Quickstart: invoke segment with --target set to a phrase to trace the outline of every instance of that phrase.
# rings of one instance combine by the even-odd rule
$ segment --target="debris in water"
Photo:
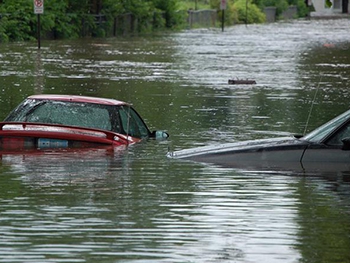
[[[228,82],[228,84],[234,85],[239,84],[256,84],[256,81],[254,80],[244,79],[246,80],[240,79],[229,79]]]

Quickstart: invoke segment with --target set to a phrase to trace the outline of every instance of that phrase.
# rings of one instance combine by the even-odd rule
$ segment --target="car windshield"
[[[301,139],[307,140],[313,142],[318,142],[316,143],[322,142],[326,139],[339,127],[344,123],[346,122],[346,120],[350,118],[350,110],[349,110],[321,126],[308,134]]]
[[[134,137],[141,138],[149,136],[149,130],[143,121],[133,108],[128,106],[124,106],[106,105],[90,103],[70,102],[65,101],[39,100],[28,99],[13,111],[4,121],[21,122],[31,122],[57,124],[82,127],[100,129],[112,131],[123,134],[128,134]]]

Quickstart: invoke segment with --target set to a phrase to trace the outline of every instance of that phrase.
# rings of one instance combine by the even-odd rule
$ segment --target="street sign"
[[[44,0],[34,0],[34,14],[43,14],[44,12]]]
[[[227,0],[221,0],[220,4],[220,8],[221,10],[225,10],[227,5]]]
[[[227,7],[227,0],[221,0],[220,3],[220,7],[222,14],[222,32],[224,32],[224,27],[225,15],[225,11]]]
[[[41,41],[40,30],[41,26],[40,21],[40,15],[44,13],[44,0],[33,0],[34,8],[34,14],[38,15],[37,16],[37,32],[38,38],[37,36],[38,42],[38,49],[40,49],[41,45]]]

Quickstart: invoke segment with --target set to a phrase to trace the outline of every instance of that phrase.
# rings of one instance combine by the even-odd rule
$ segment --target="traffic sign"
[[[44,12],[44,0],[33,0],[34,4],[34,14],[43,14]]]
[[[220,8],[221,10],[225,10],[227,5],[227,1],[225,0],[221,0],[220,4]]]

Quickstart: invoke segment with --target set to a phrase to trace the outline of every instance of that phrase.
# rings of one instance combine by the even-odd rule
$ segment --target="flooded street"
[[[167,151],[243,140],[301,134],[310,131],[349,108],[350,86],[350,20],[304,20],[260,25],[236,26],[230,28],[200,29],[182,32],[120,38],[53,41],[42,41],[42,50],[37,50],[36,43],[22,43],[0,44],[1,109],[0,118],[4,119],[11,110],[27,96],[40,93],[75,94],[113,98],[130,102],[143,117],[151,130],[164,129],[171,135],[167,141],[148,140],[111,155],[100,149],[79,151],[43,152],[32,154],[2,155],[0,163],[0,262],[33,262],[37,263],[58,262],[118,262],[221,263],[242,262],[291,263],[350,262],[350,171],[314,174],[285,171],[248,171],[222,168],[217,166],[171,159],[166,158]],[[228,79],[255,79],[257,85],[228,85]]]

